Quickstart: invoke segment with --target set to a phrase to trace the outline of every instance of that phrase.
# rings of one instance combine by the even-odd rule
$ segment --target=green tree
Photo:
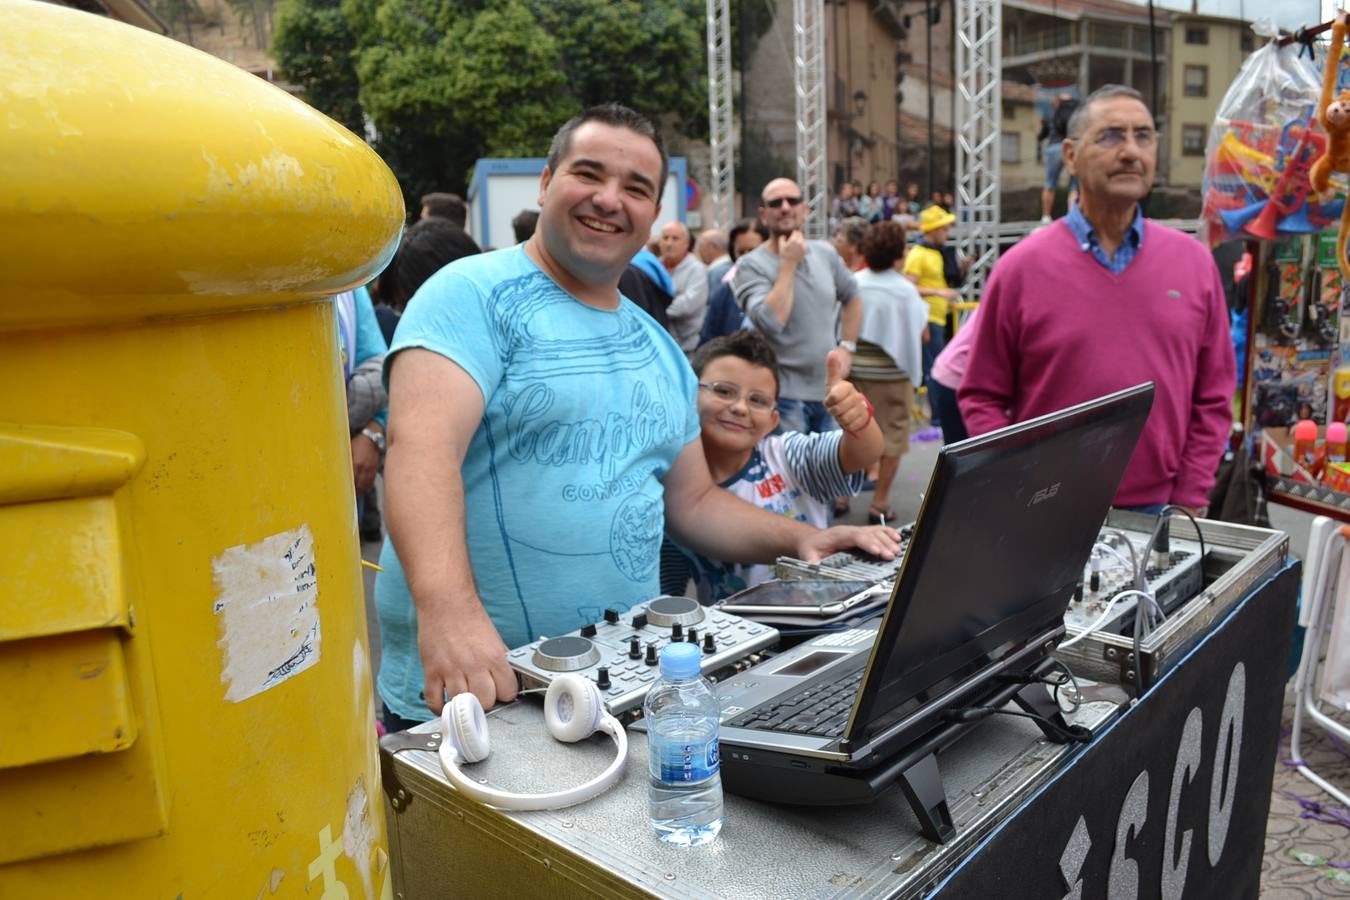
[[[376,127],[376,148],[398,176],[411,210],[420,194],[433,189],[464,190],[475,159],[486,156],[542,156],[559,124],[587,105],[614,100],[641,110],[690,137],[706,137],[706,75],[704,3],[699,0],[287,0],[280,11],[275,51],[286,76],[303,87],[307,101],[350,126],[350,120],[334,114],[356,102]]]
[[[345,14],[337,0],[284,0],[277,12],[272,51],[289,80],[303,88],[306,102],[358,134],[364,134],[364,124],[355,65],[356,42]]]

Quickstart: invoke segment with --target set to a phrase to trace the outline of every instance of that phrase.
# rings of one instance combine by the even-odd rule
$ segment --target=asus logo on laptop
[[[1028,504],[1028,508],[1050,499],[1056,496],[1060,487],[1060,482],[1037,491],[1032,497]]]

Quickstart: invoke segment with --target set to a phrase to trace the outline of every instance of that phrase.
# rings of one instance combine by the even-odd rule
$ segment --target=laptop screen
[[[896,711],[961,677],[996,668],[1002,656],[1062,625],[1062,618],[1148,416],[1154,392],[1151,382],[1108,396],[951,445],[940,452],[846,731],[848,738],[861,737]]]

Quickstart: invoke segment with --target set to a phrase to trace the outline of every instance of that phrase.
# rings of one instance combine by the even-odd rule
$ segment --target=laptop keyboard
[[[839,737],[842,733],[863,675],[863,669],[859,668],[836,683],[814,685],[796,693],[788,695],[771,704],[753,708],[728,721],[729,726],[826,737]]]

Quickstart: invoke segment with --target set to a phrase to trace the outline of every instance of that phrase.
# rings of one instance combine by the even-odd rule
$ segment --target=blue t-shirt
[[[685,445],[698,438],[695,375],[669,334],[625,297],[617,310],[600,310],[578,301],[542,272],[519,246],[462,259],[436,273],[416,293],[399,323],[389,358],[410,346],[431,350],[452,359],[476,381],[486,402],[483,418],[469,445],[463,465],[468,550],[479,594],[506,646],[515,648],[542,636],[556,636],[601,618],[606,607],[624,609],[659,594],[658,562],[664,524],[662,480]],[[424,678],[418,652],[415,612],[404,574],[392,545],[386,541],[375,591],[383,646],[377,688],[391,711],[407,719],[431,718],[420,696]]]

